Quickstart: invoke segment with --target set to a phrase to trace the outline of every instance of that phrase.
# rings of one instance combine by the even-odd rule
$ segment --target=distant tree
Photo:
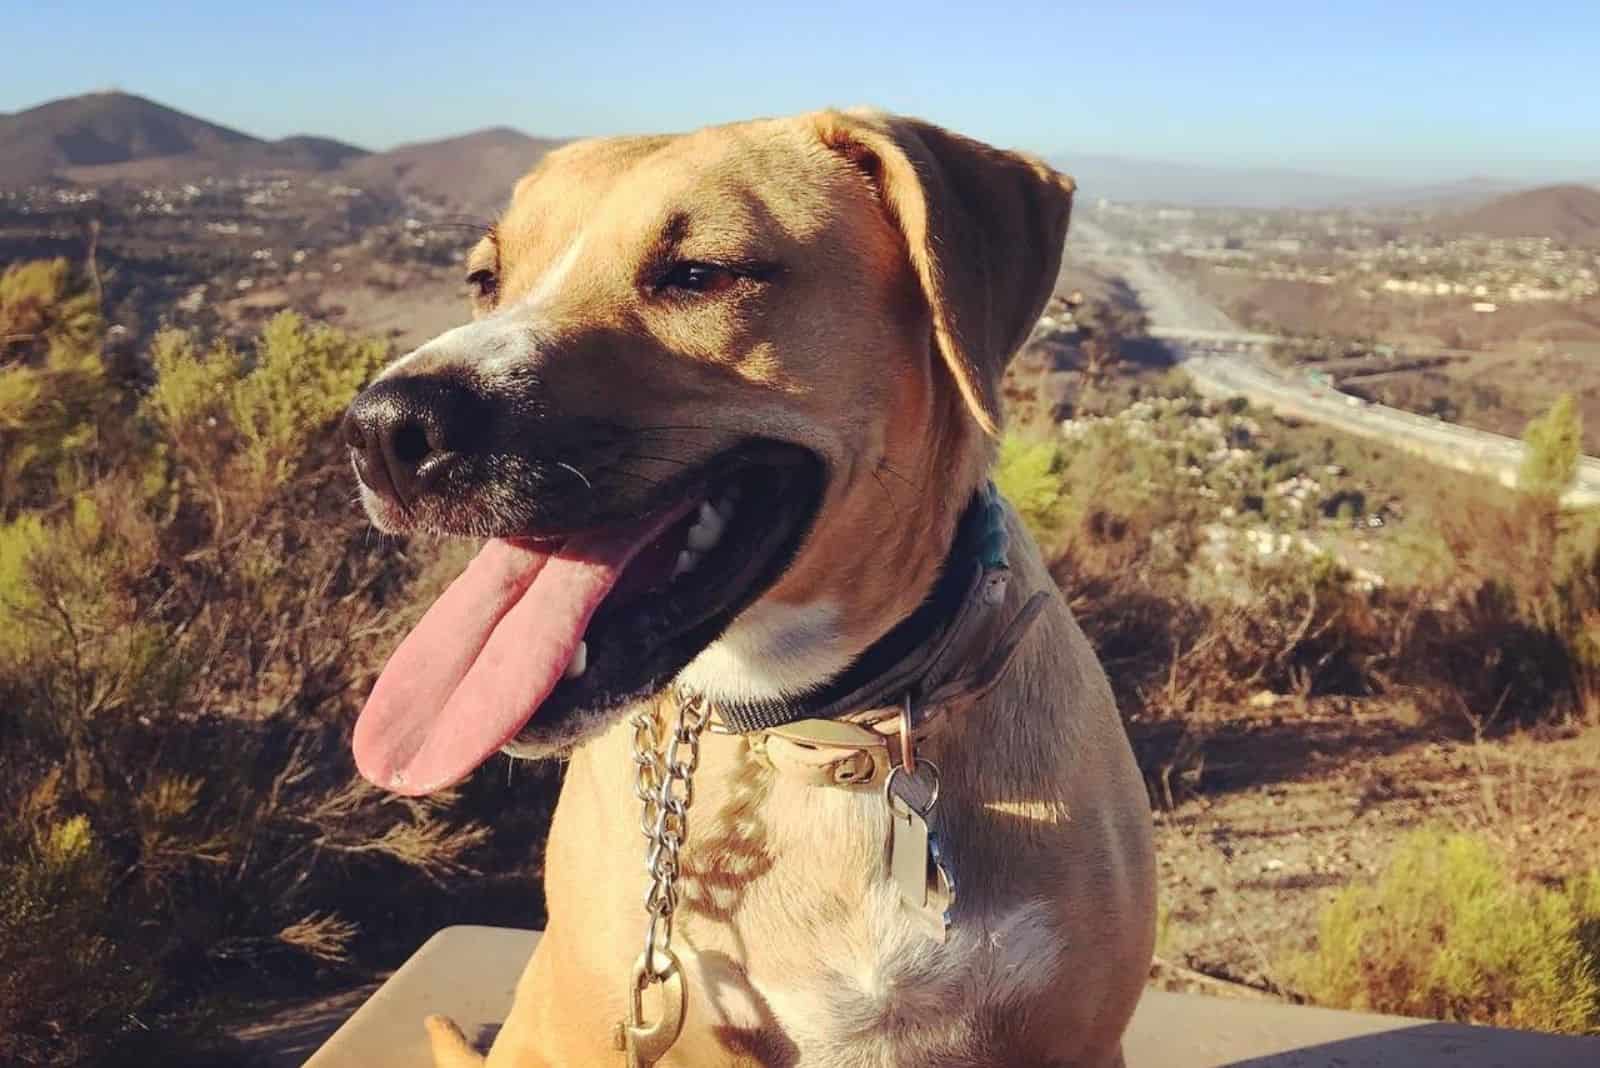
[[[1529,422],[1523,437],[1527,449],[1519,473],[1518,485],[1523,492],[1533,497],[1558,499],[1574,482],[1581,453],[1582,419],[1572,395],[1568,393],[1561,396],[1544,415]]]
[[[1143,333],[1147,327],[1144,316],[1136,309],[1111,301],[1089,301],[1076,308],[1075,317],[1081,336],[1079,347],[1084,361],[1082,372],[1088,382],[1098,384],[1104,380],[1121,360],[1124,342]]]

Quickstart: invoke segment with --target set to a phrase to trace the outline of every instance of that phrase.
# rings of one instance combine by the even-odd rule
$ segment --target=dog
[[[1002,375],[1056,285],[1074,184],[1038,160],[989,147],[923,121],[866,111],[825,111],[683,133],[580,141],[548,154],[466,261],[475,317],[395,361],[352,403],[343,426],[367,511],[378,528],[487,538],[480,553],[401,644],[378,680],[354,732],[357,767],[376,785],[407,795],[447,788],[497,752],[570,759],[546,851],[548,923],[486,1060],[492,1066],[619,1064],[620,1020],[672,1014],[659,958],[640,955],[646,882],[635,769],[689,706],[708,710],[714,726],[696,739],[690,817],[676,866],[673,976],[684,1005],[657,1064],[707,1066],[1114,1066],[1153,955],[1155,896],[1149,801],[1103,672],[1015,513],[995,504],[989,521],[1008,545],[961,644],[976,659],[1005,644],[991,677],[924,727],[906,712],[868,723],[846,707],[842,729],[880,733],[885,745],[829,750],[779,730],[715,731],[739,709],[777,716],[885,657],[885,642],[927,616],[956,565],[997,451]],[[890,872],[900,847],[882,773],[937,768],[939,800],[927,810],[950,905],[941,920]],[[426,1023],[440,1068],[484,1063],[447,1019]],[[923,863],[922,839],[908,838],[904,856]]]

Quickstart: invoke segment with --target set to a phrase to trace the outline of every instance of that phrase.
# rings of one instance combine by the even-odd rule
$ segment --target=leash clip
[[[634,965],[627,1019],[618,1027],[619,1048],[626,1052],[628,1068],[650,1068],[662,1058],[681,1034],[685,1022],[686,1002],[681,963],[670,949],[665,948],[642,954]],[[644,1022],[643,993],[650,985],[659,985],[661,992],[661,1016],[649,1024]]]

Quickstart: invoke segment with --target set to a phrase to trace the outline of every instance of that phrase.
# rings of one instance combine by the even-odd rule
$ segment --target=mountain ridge
[[[1484,236],[1494,238],[1540,237],[1571,246],[1600,246],[1600,191],[1574,182],[1541,186],[1505,195],[1467,211],[1428,220],[1427,231],[1442,236]]]
[[[271,142],[133,94],[113,91],[58,99],[0,117],[0,185],[16,186],[57,179],[81,182],[115,181],[127,176],[235,173],[251,170],[326,171],[367,153],[365,149],[324,137],[303,134]]]
[[[378,152],[307,132],[269,141],[125,91],[105,91],[58,99],[0,116],[0,188],[59,182],[93,185],[126,182],[173,182],[263,172],[327,174],[379,194],[412,194],[470,214],[493,213],[501,207],[516,181],[547,153],[570,139],[534,136],[502,124],[444,138],[406,143]],[[1410,208],[1449,214],[1450,224],[1503,195],[1529,190],[1529,184],[1478,177],[1449,182],[1415,184],[1281,167],[1231,167],[1089,153],[1060,152],[1049,157],[1058,166],[1077,177],[1082,196],[1189,206],[1251,209]]]
[[[467,212],[493,212],[500,207],[517,179],[564,139],[539,138],[503,125],[436,140],[409,142],[380,153],[328,137],[303,133],[270,141],[187,113],[135,94],[108,90],[53,100],[13,113],[0,113],[0,188],[64,182],[89,186],[130,182],[177,182],[275,172],[329,175],[378,193],[415,194]]]
[[[516,182],[549,151],[567,142],[563,139],[539,138],[502,124],[443,139],[407,143],[351,162],[340,173],[354,185],[373,185],[434,199],[471,213],[497,213],[509,196]]]

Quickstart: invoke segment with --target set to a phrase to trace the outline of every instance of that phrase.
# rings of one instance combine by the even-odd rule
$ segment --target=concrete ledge
[[[1124,1044],[1128,1068],[1503,1068],[1600,1068],[1600,1041],[1259,1002],[1150,991],[1143,998]],[[363,1005],[306,1064],[306,1068],[432,1068],[421,1021],[429,1013],[444,1013],[456,1019],[468,1036],[487,1041],[511,1006],[516,982],[539,937],[538,932],[461,925],[438,932]]]

